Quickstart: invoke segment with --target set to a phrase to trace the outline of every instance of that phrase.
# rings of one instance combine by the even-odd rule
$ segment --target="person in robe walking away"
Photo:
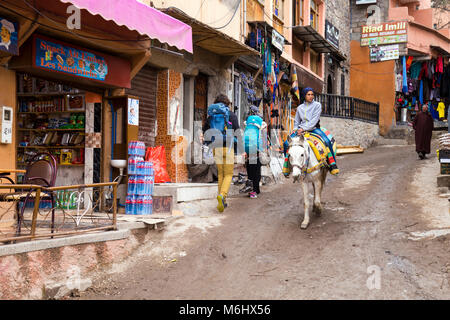
[[[424,104],[422,107],[422,111],[418,113],[413,122],[413,127],[415,131],[415,135],[416,151],[418,155],[421,160],[426,159],[426,154],[430,153],[431,140],[432,136],[432,132],[434,128],[434,122],[432,117],[428,110],[428,105]]]

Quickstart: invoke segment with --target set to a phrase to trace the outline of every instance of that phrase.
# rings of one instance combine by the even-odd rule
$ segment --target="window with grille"
[[[311,0],[310,5],[310,25],[316,30],[318,30],[319,22],[319,13],[318,15],[319,10],[317,4],[315,0]]]
[[[302,26],[303,24],[303,12],[304,0],[294,0],[293,3],[293,17],[294,25],[297,26]]]
[[[310,51],[310,67],[311,71],[312,71],[318,75],[319,74],[320,60],[320,54],[315,51],[312,48]]]
[[[284,16],[284,0],[273,0],[273,12],[275,16],[282,20],[283,20]]]

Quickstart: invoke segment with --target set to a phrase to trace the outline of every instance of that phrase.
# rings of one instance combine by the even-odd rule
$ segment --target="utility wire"
[[[226,24],[221,27],[211,27],[217,30],[220,29],[224,28],[230,24],[234,17],[237,12],[237,11],[240,6],[240,0],[238,0],[237,3],[236,7],[232,16],[230,19]]]

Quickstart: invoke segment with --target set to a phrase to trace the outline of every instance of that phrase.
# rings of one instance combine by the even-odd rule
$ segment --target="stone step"
[[[405,139],[393,139],[380,137],[375,140],[374,145],[393,145],[404,146],[408,145],[408,141]]]

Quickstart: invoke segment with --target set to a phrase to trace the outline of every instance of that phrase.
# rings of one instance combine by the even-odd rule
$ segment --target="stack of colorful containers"
[[[138,141],[130,141],[128,148],[128,189],[126,201],[126,214],[139,215],[145,215],[152,214],[152,199],[154,180],[154,176],[153,163],[144,161],[145,151],[145,143]]]

